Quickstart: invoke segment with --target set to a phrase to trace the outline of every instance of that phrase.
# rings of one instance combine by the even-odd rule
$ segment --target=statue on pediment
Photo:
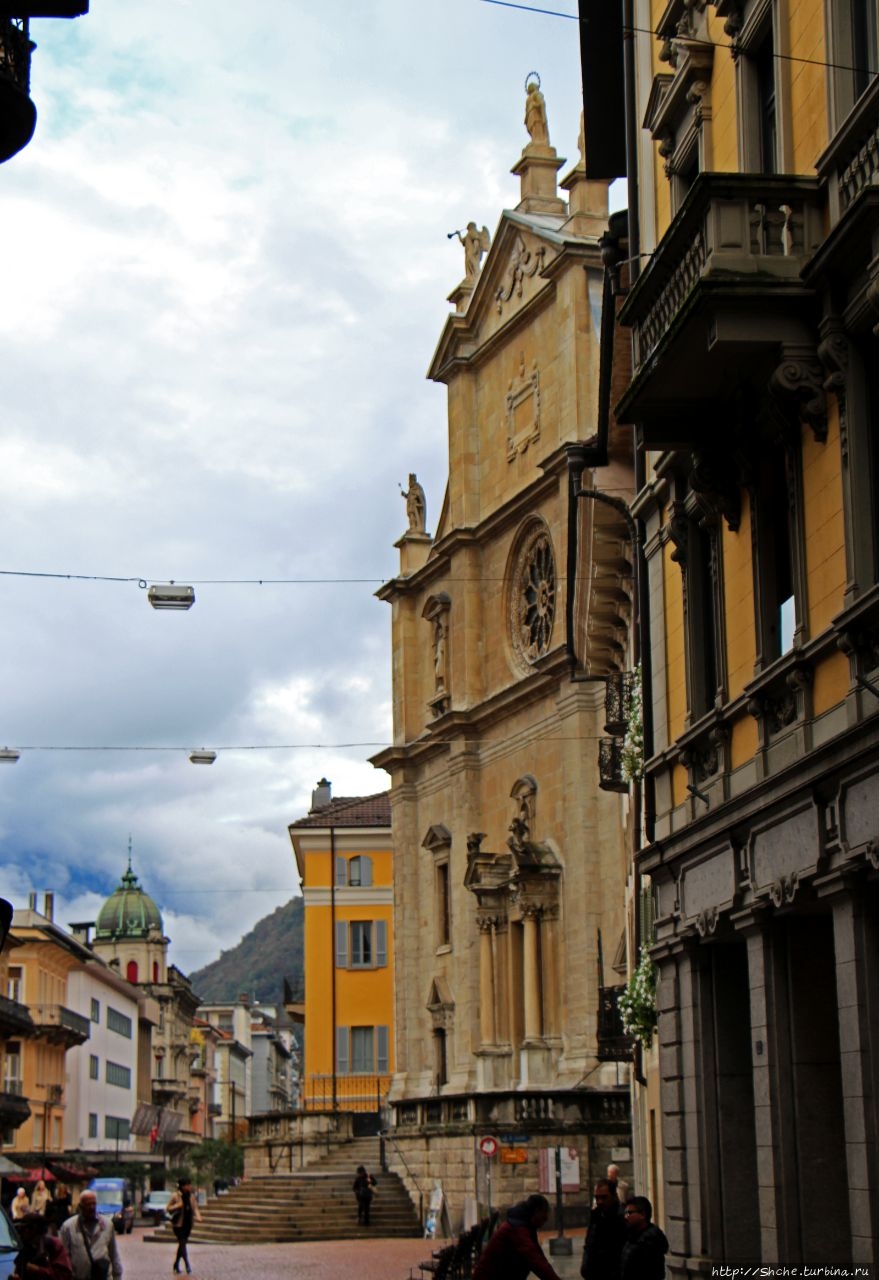
[[[549,146],[549,138],[545,99],[540,90],[540,83],[539,78],[529,78],[526,87],[525,125],[532,142],[544,146]]]
[[[409,473],[409,490],[401,490],[402,495],[406,502],[406,508],[409,525],[409,532],[425,533],[426,524],[426,501],[423,487],[417,481],[415,473]]]
[[[488,252],[491,242],[491,237],[487,227],[483,226],[482,231],[478,230],[475,221],[470,221],[465,232],[459,231],[455,233],[464,248],[465,262],[465,277],[470,278],[476,277],[479,273],[483,254]]]

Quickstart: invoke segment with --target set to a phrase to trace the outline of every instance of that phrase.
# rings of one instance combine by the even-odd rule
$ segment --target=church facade
[[[587,182],[583,156],[557,187],[562,161],[550,143],[544,99],[534,81],[527,87],[526,124],[530,137],[512,171],[522,183],[520,203],[503,214],[493,240],[473,222],[460,234],[466,265],[428,375],[448,388],[449,480],[435,535],[428,534],[423,491],[411,475],[407,496],[408,530],[399,541],[400,571],[378,594],[392,607],[394,742],[373,761],[390,772],[395,856],[396,1067],[389,1092],[391,1166],[422,1189],[441,1181],[452,1228],[481,1210],[547,1187],[547,1153],[560,1145],[579,1158],[579,1180],[585,1188],[613,1158],[624,1166],[630,1152],[627,1076],[599,1045],[601,992],[625,966],[623,939],[627,845],[625,801],[599,786],[598,751],[605,724],[606,676],[627,669],[632,597],[631,546],[625,520],[611,504],[578,501],[600,466],[602,486],[624,499],[631,495],[630,438],[608,416],[609,389],[599,387],[599,341],[610,298],[598,240],[607,225],[607,183]],[[492,1164],[477,1149],[482,1135],[500,1139]]]

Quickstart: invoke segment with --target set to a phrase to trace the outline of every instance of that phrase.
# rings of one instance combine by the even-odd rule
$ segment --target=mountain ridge
[[[206,1004],[235,1002],[242,994],[263,1004],[280,1004],[284,1002],[285,981],[289,985],[294,999],[302,999],[304,988],[304,966],[303,951],[304,909],[302,896],[296,896],[260,920],[234,947],[222,951],[216,960],[188,975],[192,985],[201,1002]]]

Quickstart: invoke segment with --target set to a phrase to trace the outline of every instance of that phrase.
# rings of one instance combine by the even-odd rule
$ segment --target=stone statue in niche
[[[435,688],[437,693],[446,692],[447,684],[446,664],[447,658],[447,633],[446,620],[444,614],[439,614],[436,618],[434,624],[434,652]]]
[[[465,264],[465,276],[469,279],[475,278],[479,273],[483,254],[488,252],[491,242],[490,232],[486,226],[478,230],[475,222],[470,221],[465,232],[459,231],[455,233],[464,248]]]
[[[410,532],[424,533],[426,525],[426,503],[424,489],[417,481],[415,473],[409,473],[408,490],[401,489],[402,496],[406,501],[406,508]]]
[[[539,80],[529,79],[526,88],[525,126],[533,143],[545,146],[549,146],[549,139],[545,100],[540,90]]]

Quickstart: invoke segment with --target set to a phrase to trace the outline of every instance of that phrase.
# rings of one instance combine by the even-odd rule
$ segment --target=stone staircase
[[[210,1199],[201,1210],[203,1221],[194,1225],[191,1243],[242,1244],[421,1236],[421,1227],[416,1212],[401,1180],[394,1174],[380,1172],[378,1139],[365,1137],[335,1147],[321,1161],[295,1173],[279,1172],[267,1177],[253,1177],[222,1196]],[[367,1228],[357,1222],[357,1204],[351,1188],[357,1165],[362,1164],[376,1177],[377,1186],[371,1207],[371,1225]],[[148,1238],[154,1241],[174,1242],[169,1224]]]

